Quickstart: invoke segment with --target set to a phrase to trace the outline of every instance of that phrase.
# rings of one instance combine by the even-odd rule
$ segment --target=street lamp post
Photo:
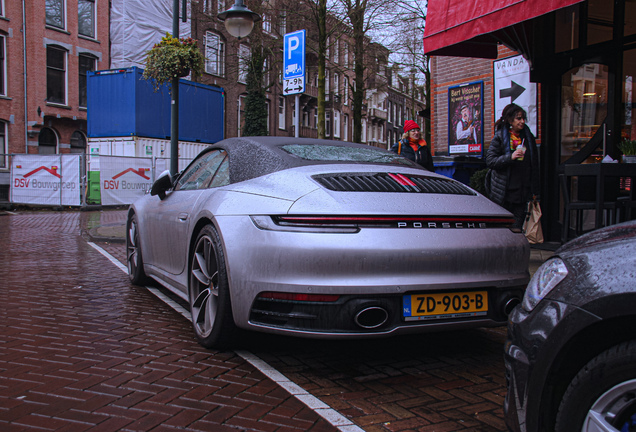
[[[179,77],[173,77],[171,83],[171,135],[170,172],[173,176],[178,173],[179,139]],[[173,0],[173,20],[172,37],[179,39],[179,0]],[[187,17],[186,10],[186,1],[183,0],[182,9],[182,15],[183,22],[186,22]]]
[[[235,0],[234,5],[228,10],[218,14],[218,19],[225,22],[226,31],[231,35],[240,39],[249,35],[253,29],[254,23],[260,21],[261,18],[259,14],[253,12],[246,7],[243,0]]]

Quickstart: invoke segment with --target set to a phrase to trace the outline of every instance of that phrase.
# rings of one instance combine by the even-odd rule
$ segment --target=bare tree
[[[415,111],[415,92],[419,89],[423,90],[426,106],[426,110],[430,110],[430,79],[429,58],[424,53],[423,40],[426,17],[427,0],[409,0],[411,1],[398,3],[394,17],[394,22],[390,31],[380,31],[376,36],[383,40],[384,44],[389,47],[392,53],[391,58],[392,63],[408,76],[411,82],[409,87],[413,110]],[[430,115],[424,115],[426,125],[425,130],[425,139],[430,143]],[[410,118],[416,118],[416,112],[412,112]]]
[[[365,93],[369,86],[367,78],[371,75],[367,69],[370,64],[375,64],[376,59],[368,54],[374,50],[368,50],[371,43],[371,33],[378,32],[393,25],[395,21],[393,14],[397,4],[395,0],[336,0],[343,14],[347,19],[347,24],[351,27],[354,44],[354,82],[352,87],[353,101],[352,107],[353,113],[353,142],[362,142],[362,111]]]

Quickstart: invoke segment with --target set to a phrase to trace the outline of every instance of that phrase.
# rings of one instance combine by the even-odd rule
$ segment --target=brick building
[[[25,0],[21,2],[13,1],[0,1],[0,154],[4,155],[13,153],[44,154],[85,152],[87,123],[86,71],[109,67],[109,2],[98,2],[94,0],[48,0],[44,1]],[[8,157],[0,157],[0,187],[7,188],[9,181]]]

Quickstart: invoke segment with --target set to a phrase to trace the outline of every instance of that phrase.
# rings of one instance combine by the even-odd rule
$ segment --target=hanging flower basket
[[[204,58],[197,46],[197,40],[190,38],[186,38],[176,39],[166,32],[166,36],[147,53],[146,67],[142,76],[146,79],[151,79],[156,92],[164,84],[169,83],[175,78],[187,76],[191,73],[194,75],[200,75],[204,65]]]

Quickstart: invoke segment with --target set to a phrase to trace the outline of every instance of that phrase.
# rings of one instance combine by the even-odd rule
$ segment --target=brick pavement
[[[194,341],[189,323],[146,291],[130,285],[126,276],[82,239],[78,215],[74,212],[37,212],[27,215],[0,215],[0,405],[0,431],[173,431],[186,429],[192,431],[334,431],[333,427],[234,353],[205,350]]]
[[[91,389],[99,398],[91,406],[104,402],[93,414],[107,416],[109,422],[126,422],[127,430],[164,430],[188,423],[187,430],[207,427],[212,430],[221,425],[247,430],[292,430],[296,429],[333,430],[330,426],[255,371],[235,354],[204,350],[194,342],[189,323],[146,292],[130,286],[125,275],[108,262],[86,250],[81,241],[75,240],[75,254],[90,256],[98,264],[82,265],[83,271],[67,274],[69,282],[94,277],[85,286],[102,282],[105,269],[112,273],[113,280],[96,295],[90,297],[91,309],[102,310],[86,315],[91,328],[106,326],[84,340],[78,318],[69,319],[67,312],[61,315],[69,323],[57,326],[79,340],[76,345],[93,350],[92,341],[107,344],[99,350],[111,354],[107,359],[79,358],[81,366],[86,361],[96,362],[79,371],[87,387],[77,389],[75,384],[59,381],[60,391],[66,398],[64,386],[84,395]],[[500,432],[505,430],[502,407],[505,391],[503,356],[505,327],[352,342],[306,340],[259,334],[247,334],[240,347],[251,351],[307,391],[332,407],[367,431],[467,431]],[[68,234],[66,241],[83,234],[125,264],[125,248],[122,242],[125,211],[86,212],[76,224],[66,213],[40,217],[15,218],[16,226],[32,229],[36,236],[45,224],[52,231]],[[2,382],[5,376],[4,335],[0,347],[0,426],[4,420],[4,400],[11,404],[19,400],[15,395],[7,398]],[[282,415],[292,426],[260,421],[257,429],[246,428],[255,418],[268,419]],[[236,401],[262,400],[258,395],[266,395],[268,404],[248,409]],[[76,427],[78,410],[67,407],[68,414],[55,414]],[[66,379],[74,366],[65,366],[56,374]],[[535,266],[551,252],[534,252]],[[43,416],[37,411],[27,411],[26,418]],[[183,382],[198,386],[193,391],[181,387]],[[28,376],[35,372],[26,372],[31,364],[19,365]],[[275,403],[272,394],[279,398],[273,411],[266,411]],[[152,411],[147,407],[169,407]],[[280,429],[265,429],[273,424]],[[71,252],[66,260],[73,261]]]

